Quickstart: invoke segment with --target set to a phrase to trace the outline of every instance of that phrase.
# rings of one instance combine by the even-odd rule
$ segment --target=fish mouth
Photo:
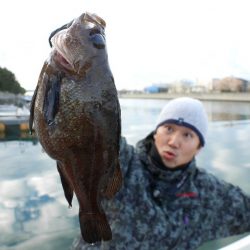
[[[71,71],[74,71],[74,67],[72,67],[71,63],[58,51],[56,49],[55,54],[55,58],[58,63],[64,68]]]
[[[72,56],[70,52],[67,47],[67,43],[71,42],[72,40],[70,36],[68,36],[65,30],[62,30],[53,37],[52,38],[52,44],[54,48],[55,53],[54,54],[55,61],[62,67],[67,70],[71,71],[75,71],[74,65],[72,61]]]

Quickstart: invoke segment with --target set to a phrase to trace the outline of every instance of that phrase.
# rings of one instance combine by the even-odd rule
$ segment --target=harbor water
[[[78,218],[78,205],[75,198],[73,202],[73,207],[69,209],[64,196],[56,166],[55,161],[48,157],[35,137],[23,132],[9,135],[0,132],[0,233],[0,250],[53,250],[57,249],[64,250],[69,249],[73,241],[80,233]],[[250,142],[250,102],[206,102],[204,104],[209,116],[209,131],[205,148],[200,152],[197,158],[198,165],[219,177],[240,187],[250,195],[250,158],[249,154]],[[130,144],[135,145],[137,141],[143,138],[154,129],[156,118],[160,111],[167,101],[162,100],[138,99],[120,99],[122,114],[122,133]],[[199,250],[217,249],[230,243],[246,235],[232,237],[207,243],[200,247]]]

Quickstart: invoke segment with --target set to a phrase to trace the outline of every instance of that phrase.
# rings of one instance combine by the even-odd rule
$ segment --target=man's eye
[[[166,130],[168,133],[173,131],[173,128],[170,126],[165,126]]]
[[[184,136],[187,138],[192,138],[193,137],[192,133],[187,132],[183,134],[185,135]]]

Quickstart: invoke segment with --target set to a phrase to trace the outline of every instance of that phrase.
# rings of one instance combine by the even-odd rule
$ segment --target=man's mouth
[[[173,160],[176,156],[176,154],[170,151],[164,151],[163,153],[163,157],[167,160]]]

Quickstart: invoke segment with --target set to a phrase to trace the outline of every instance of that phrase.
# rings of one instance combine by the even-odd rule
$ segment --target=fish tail
[[[114,173],[111,180],[110,180],[106,189],[104,195],[105,196],[110,199],[118,192],[121,187],[122,183],[122,174],[121,169],[119,163],[116,166]]]
[[[80,220],[80,226],[83,239],[88,243],[93,243],[103,241],[108,241],[112,239],[112,233],[108,222],[105,214],[101,213],[99,214],[92,213],[88,214],[85,214],[80,212],[79,216]]]

